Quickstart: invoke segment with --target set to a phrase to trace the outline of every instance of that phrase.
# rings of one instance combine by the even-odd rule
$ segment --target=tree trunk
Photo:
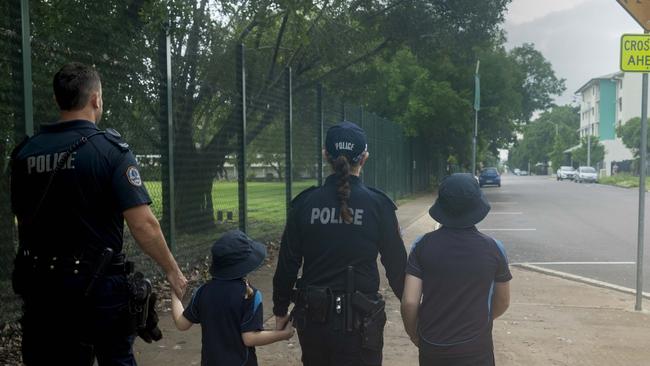
[[[176,212],[175,213],[177,230],[181,233],[193,233],[213,229],[215,224],[212,194],[213,182],[218,170],[219,162],[205,159],[197,151],[191,152],[185,151],[182,153],[175,153]]]

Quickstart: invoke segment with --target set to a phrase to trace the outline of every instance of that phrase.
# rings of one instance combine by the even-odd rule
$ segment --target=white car
[[[562,166],[557,170],[556,175],[556,179],[559,181],[566,179],[573,180],[576,174],[576,172],[573,167],[569,166]]]
[[[580,166],[576,172],[575,176],[574,181],[579,183],[586,182],[596,183],[598,179],[597,173],[595,169],[591,167],[587,166]]]

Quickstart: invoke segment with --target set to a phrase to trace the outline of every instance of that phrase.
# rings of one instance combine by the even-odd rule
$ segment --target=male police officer
[[[406,252],[400,235],[393,202],[382,192],[364,185],[359,178],[360,171],[368,157],[365,132],[354,123],[345,122],[328,129],[324,154],[335,172],[327,178],[323,186],[306,190],[293,200],[282,240],[277,269],[274,278],[274,311],[277,329],[282,329],[288,320],[287,312],[291,299],[296,303],[293,314],[301,345],[303,364],[310,366],[380,365],[382,361],[383,331],[386,319],[383,300],[378,292],[379,280],[377,257],[380,253],[391,288],[399,299],[402,294],[406,262]],[[298,270],[302,264],[302,277],[296,282]],[[292,297],[294,285],[298,289]]]
[[[131,349],[134,338],[128,307],[128,287],[126,276],[130,270],[121,252],[123,244],[123,223],[125,219],[135,239],[143,251],[159,264],[175,292],[181,297],[187,282],[167,246],[158,222],[148,206],[151,201],[141,179],[135,159],[128,146],[115,130],[100,131],[96,125],[101,118],[103,105],[100,76],[94,68],[78,63],[70,63],[62,67],[53,80],[54,94],[60,110],[59,122],[42,125],[39,133],[25,141],[13,151],[11,165],[11,194],[12,208],[18,220],[19,234],[19,251],[16,258],[13,280],[14,291],[24,299],[22,354],[25,365],[91,365],[96,357],[100,365],[136,365]]]

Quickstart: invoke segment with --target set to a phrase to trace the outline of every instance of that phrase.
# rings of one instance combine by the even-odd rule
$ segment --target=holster
[[[385,302],[379,293],[376,299],[372,299],[357,291],[353,294],[352,303],[354,310],[358,312],[361,321],[359,327],[362,339],[362,348],[371,350],[380,351],[383,347],[383,332],[386,321],[385,306]]]

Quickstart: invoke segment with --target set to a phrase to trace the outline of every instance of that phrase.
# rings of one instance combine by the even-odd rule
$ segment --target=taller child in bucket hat
[[[266,257],[266,249],[264,245],[251,239],[239,230],[233,230],[226,233],[214,243],[211,250],[212,260],[210,271],[213,278],[196,290],[187,309],[183,309],[182,303],[172,290],[172,310],[174,322],[180,331],[188,330],[194,323],[201,324],[202,336],[202,366],[257,366],[257,360],[254,347],[264,345],[291,338],[293,334],[292,324],[288,323],[283,330],[264,331],[263,326],[262,293],[250,285],[244,277],[259,267]]]
[[[509,270],[505,250],[499,241],[481,233],[475,226],[488,214],[490,207],[475,178],[469,174],[455,174],[442,181],[437,200],[428,213],[443,226],[439,229],[426,234],[414,243],[409,256],[402,305],[402,316],[406,330],[414,344],[418,345],[420,365],[469,366],[494,366],[492,334],[493,320],[505,312],[509,304],[509,282],[512,277]]]

